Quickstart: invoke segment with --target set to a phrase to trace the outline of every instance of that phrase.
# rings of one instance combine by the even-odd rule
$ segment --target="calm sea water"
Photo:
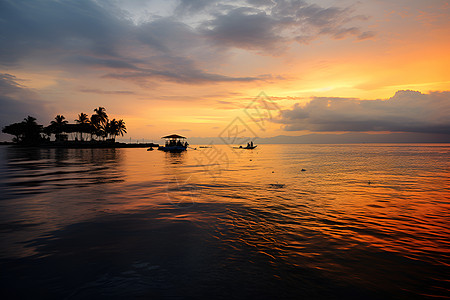
[[[233,149],[224,145],[174,154],[138,149],[24,149],[0,146],[0,286],[3,299],[125,299],[129,298],[160,299],[416,299],[450,296],[450,145],[366,145],[261,145],[254,150]]]

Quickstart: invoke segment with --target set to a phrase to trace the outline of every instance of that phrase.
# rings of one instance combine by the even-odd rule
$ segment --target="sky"
[[[236,119],[252,134],[262,137],[283,135],[296,136],[314,133],[385,133],[450,134],[450,2],[438,0],[354,0],[293,0],[258,0],[236,1],[194,0],[161,1],[151,0],[70,0],[48,1],[0,0],[0,127],[19,121],[29,115],[36,117],[39,123],[47,124],[59,113],[72,123],[80,112],[92,114],[95,107],[103,106],[111,118],[124,119],[128,128],[124,140],[158,140],[163,135],[176,133],[191,137],[217,137],[227,131]]]

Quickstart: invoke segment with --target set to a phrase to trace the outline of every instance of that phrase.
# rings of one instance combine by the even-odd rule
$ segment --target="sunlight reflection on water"
[[[217,146],[230,158],[227,163],[199,163],[208,149],[201,149],[175,154],[139,149],[40,149],[0,148],[0,175],[1,183],[0,220],[2,288],[24,298],[38,291],[38,295],[57,298],[118,297],[244,298],[253,297],[268,298],[340,298],[344,297],[371,298],[412,298],[428,295],[447,296],[446,283],[449,267],[449,195],[450,145],[260,145],[256,150],[236,152],[226,146]],[[29,286],[29,292],[19,288],[17,282]]]

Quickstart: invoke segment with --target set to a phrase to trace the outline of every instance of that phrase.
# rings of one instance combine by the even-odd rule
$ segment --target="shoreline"
[[[58,143],[54,142],[36,145],[22,145],[14,143],[10,143],[6,142],[7,143],[0,143],[0,145],[8,145],[16,147],[25,148],[33,148],[31,147],[40,148],[74,148],[78,149],[87,148],[141,148],[158,147],[160,144],[150,143],[125,143],[117,142],[113,143],[109,142],[72,142]]]

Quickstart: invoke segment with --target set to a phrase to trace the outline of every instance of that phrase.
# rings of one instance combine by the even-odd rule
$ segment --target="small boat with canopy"
[[[181,136],[176,134],[172,134],[167,136],[161,137],[166,140],[164,146],[159,146],[158,149],[159,150],[167,152],[181,152],[186,151],[189,144],[186,140],[186,137]]]

